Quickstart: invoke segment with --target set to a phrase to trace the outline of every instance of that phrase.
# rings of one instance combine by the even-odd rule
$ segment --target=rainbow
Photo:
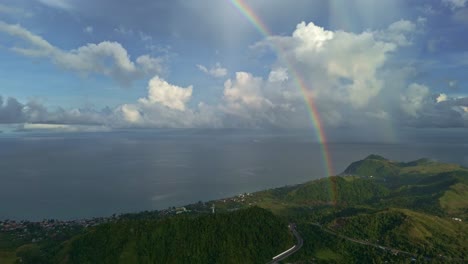
[[[325,165],[325,170],[326,174],[325,176],[330,178],[331,195],[332,202],[336,205],[337,197],[336,182],[330,176],[334,175],[330,156],[330,152],[328,148],[326,135],[324,130],[322,121],[317,108],[312,97],[307,95],[308,89],[306,83],[299,73],[295,68],[292,63],[289,62],[287,56],[284,56],[284,62],[288,70],[291,74],[292,79],[300,91],[306,103],[310,119],[316,132],[317,138],[320,144],[323,158]],[[272,33],[244,0],[228,0],[263,36],[267,38],[274,35]],[[279,55],[283,53],[282,49],[279,47],[274,47]]]

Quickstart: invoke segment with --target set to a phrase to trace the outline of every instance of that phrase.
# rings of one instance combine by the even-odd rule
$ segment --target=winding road
[[[297,244],[291,248],[283,252],[272,258],[272,262],[271,260],[268,264],[275,264],[285,259],[299,250],[303,245],[303,240],[299,233],[296,230],[296,226],[294,223],[290,223],[292,224],[289,224],[289,228],[297,240]]]
[[[416,259],[418,256],[410,252],[385,246],[372,243],[366,241],[360,240],[342,235],[335,232],[325,227],[318,223],[309,223],[318,227],[325,232],[330,234],[347,240],[351,242],[378,248],[385,251],[391,252],[396,255],[399,254],[405,255],[412,258]],[[272,258],[272,261],[268,262],[268,264],[276,264],[281,261],[282,261],[296,252],[303,246],[303,240],[299,233],[297,232],[295,223],[290,223],[289,228],[297,240],[297,244],[291,248],[287,250]],[[464,259],[452,258],[445,256],[439,255],[438,258],[454,261],[462,261]],[[425,257],[428,260],[432,259],[426,256],[425,256]]]
[[[418,255],[415,254],[407,251],[377,244],[371,243],[367,241],[360,240],[342,235],[335,232],[323,226],[318,223],[310,223],[322,229],[322,231],[323,231],[341,238],[348,240],[348,241],[356,243],[373,247],[378,248],[385,251],[391,252],[396,255],[401,254],[401,255],[405,255],[414,259],[418,259]],[[462,259],[449,257],[447,256],[440,255],[436,258],[452,261],[465,261]],[[421,256],[427,260],[431,260],[431,257],[425,256]]]

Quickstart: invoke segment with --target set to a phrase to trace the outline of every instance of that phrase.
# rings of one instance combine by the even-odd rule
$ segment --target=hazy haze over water
[[[308,134],[274,134],[255,131],[169,130],[154,131],[65,134],[23,134],[0,137],[0,218],[27,219],[59,218],[64,219],[110,215],[114,213],[133,212],[163,208],[230,196],[245,192],[251,192],[273,187],[300,183],[325,176],[324,164],[320,146]],[[448,143],[410,143],[392,144],[370,143],[330,143],[329,147],[332,157],[335,173],[341,173],[348,164],[372,153],[379,154],[391,159],[406,161],[426,157],[446,162],[453,162],[468,166],[468,154],[466,144]]]

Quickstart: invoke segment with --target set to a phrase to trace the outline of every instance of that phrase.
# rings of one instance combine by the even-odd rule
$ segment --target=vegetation
[[[382,263],[386,261],[390,262],[407,263],[411,263],[411,258],[401,255],[395,255],[390,252],[381,249],[377,247],[372,247],[352,242],[338,236],[328,233],[321,228],[312,224],[304,223],[298,226],[298,227],[304,240],[304,244],[303,248],[291,257],[288,261],[300,263]]]
[[[287,223],[276,217],[272,213],[257,207],[247,209],[234,212],[194,217],[184,216],[177,216],[159,221],[143,220],[127,220],[101,225],[86,234],[79,237],[72,242],[69,251],[68,263],[265,263],[273,256],[285,250],[293,245],[292,237],[287,228]]]
[[[391,161],[376,155],[371,155],[365,159],[352,163],[342,175],[320,179],[302,184],[263,191],[205,203],[201,202],[181,208],[171,208],[163,212],[145,212],[120,216],[117,220],[80,231],[70,232],[60,239],[31,243],[27,240],[8,240],[12,234],[0,232],[0,262],[7,263],[20,260],[24,263],[266,263],[274,256],[296,243],[287,227],[288,222],[297,223],[297,229],[304,241],[304,246],[287,260],[299,263],[376,263],[387,262],[410,263],[416,259],[426,262],[465,263],[468,257],[468,170],[458,165],[440,163],[426,159],[422,159],[407,163]],[[211,205],[216,206],[216,214],[211,214]]]

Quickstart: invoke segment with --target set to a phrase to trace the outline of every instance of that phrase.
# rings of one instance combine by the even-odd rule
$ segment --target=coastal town
[[[38,243],[47,239],[60,240],[64,240],[83,231],[88,228],[94,227],[98,225],[117,221],[120,219],[145,218],[160,218],[173,215],[209,213],[213,214],[217,212],[234,211],[243,207],[253,205],[252,199],[253,195],[250,193],[243,193],[232,197],[219,200],[214,200],[207,202],[202,201],[184,206],[176,207],[171,207],[162,210],[146,211],[137,213],[117,214],[107,217],[99,217],[69,220],[45,219],[38,221],[4,219],[0,219],[0,233],[4,238],[7,237],[10,243]]]
[[[47,239],[60,240],[66,239],[76,234],[85,228],[94,226],[116,220],[119,216],[113,216],[111,217],[102,217],[86,219],[68,220],[45,219],[41,221],[31,221],[23,220],[19,221],[13,220],[0,220],[0,234],[7,236],[11,243],[36,243]]]

